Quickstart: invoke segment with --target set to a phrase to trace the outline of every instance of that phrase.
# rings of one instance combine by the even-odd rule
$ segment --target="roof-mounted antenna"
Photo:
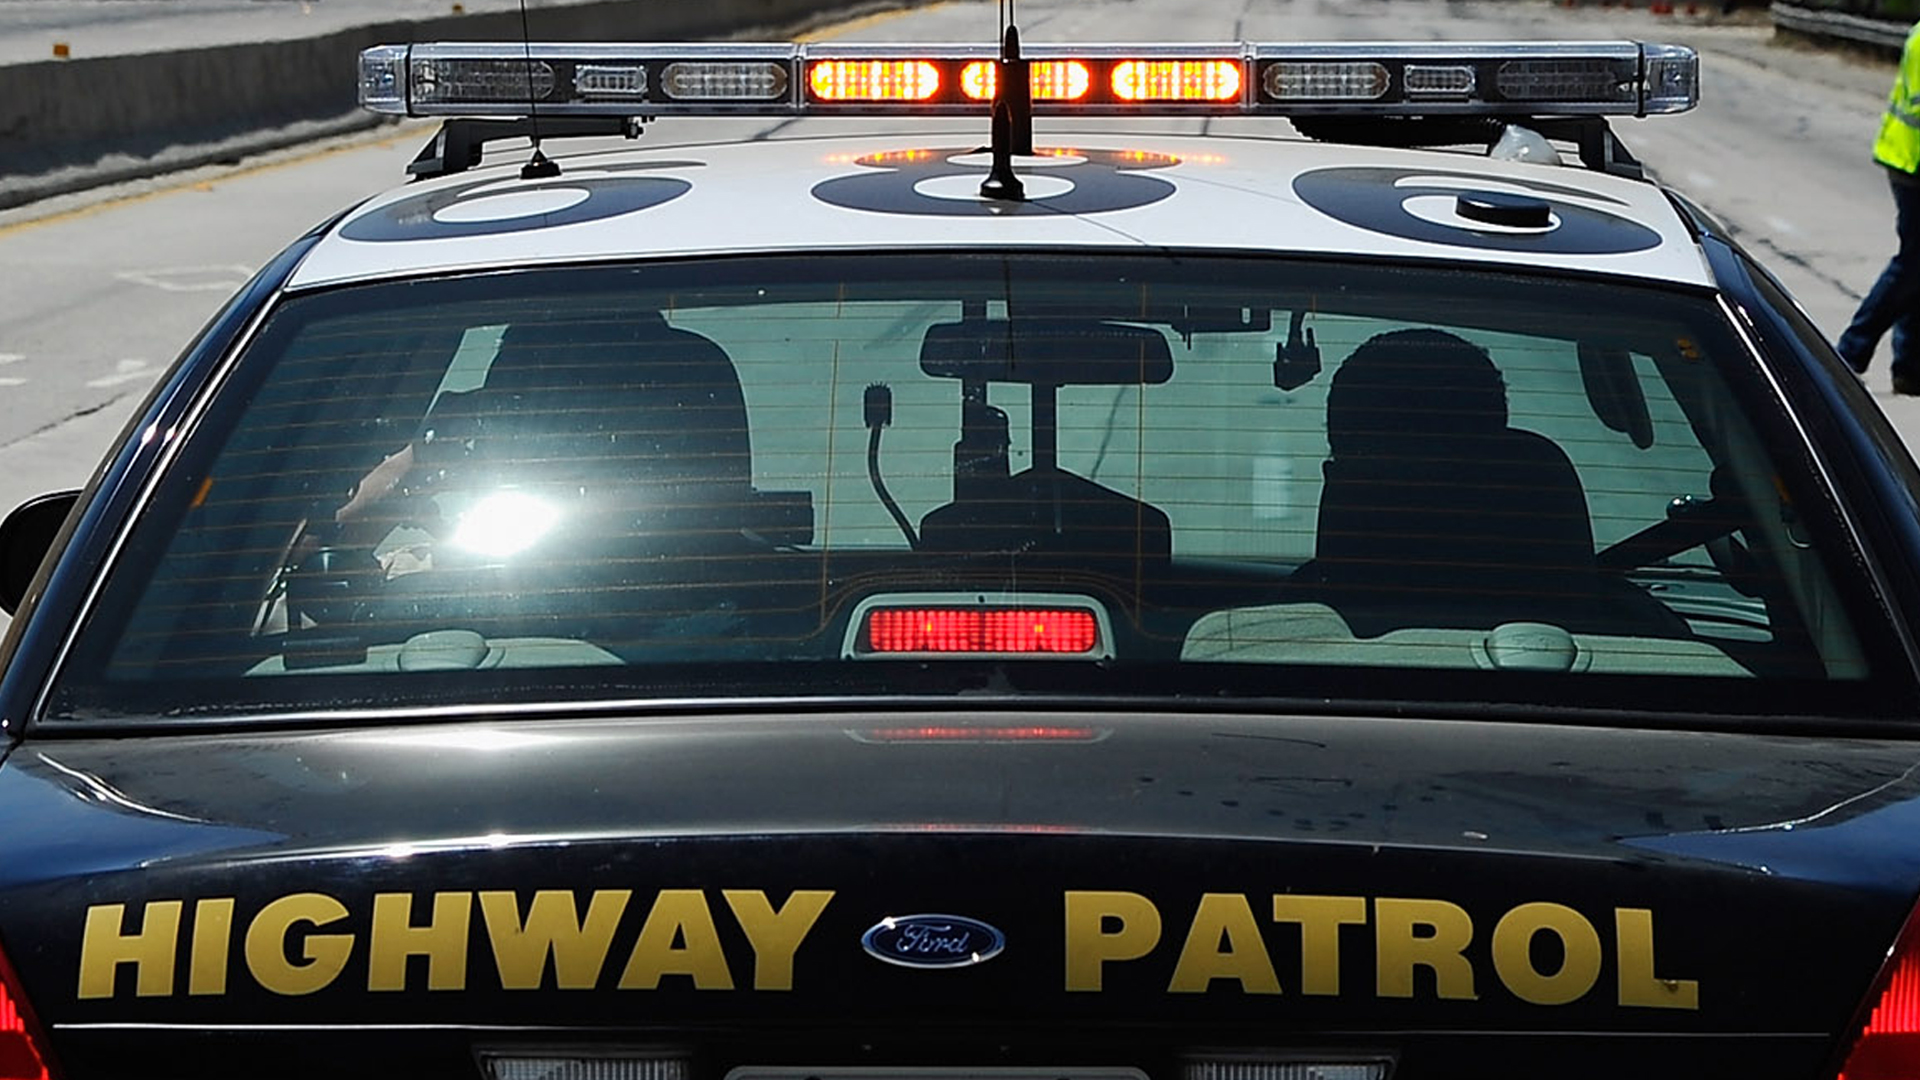
[[[1002,56],[998,62],[991,125],[992,166],[989,175],[981,184],[980,195],[984,198],[1003,201],[1025,201],[1024,186],[1014,171],[1012,159],[1015,155],[1033,156],[1033,117],[1030,62],[1022,58],[1018,30],[1011,18],[1012,0],[1001,0]]]
[[[557,163],[546,157],[541,149],[535,85],[526,0],[519,0],[520,17],[522,24],[526,79],[529,104],[530,137],[532,144],[532,155],[521,171],[521,178],[527,180],[551,178],[560,175],[560,169]]]

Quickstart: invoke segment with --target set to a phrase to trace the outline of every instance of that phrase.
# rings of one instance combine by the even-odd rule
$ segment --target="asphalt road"
[[[1836,334],[1892,249],[1891,200],[1868,151],[1893,71],[1892,63],[1776,43],[1762,18],[1729,22],[1613,8],[1570,8],[1537,0],[1019,0],[1020,21],[1028,40],[1083,40],[1633,38],[1690,43],[1703,53],[1704,104],[1691,115],[1620,123],[1622,138],[1658,175],[1684,188],[1780,274],[1821,328]],[[244,163],[36,205],[0,215],[0,505],[80,482],[159,373],[234,288],[293,236],[347,205],[396,182],[431,126],[413,124]],[[899,40],[990,40],[998,18],[995,0],[956,0],[916,11],[860,20],[817,36]],[[658,122],[645,137],[662,144],[746,135],[779,137],[843,131],[846,120]],[[220,17],[224,9],[278,9],[283,19],[300,0],[256,0],[220,4],[195,0],[114,0],[114,7],[196,9],[193,17]],[[1869,380],[1912,446],[1920,436],[1920,400],[1887,397],[1884,352]],[[1165,121],[1168,129],[1261,130],[1255,120]],[[0,0],[0,20],[63,7],[40,0]],[[312,8],[339,11],[354,0],[314,0]]]

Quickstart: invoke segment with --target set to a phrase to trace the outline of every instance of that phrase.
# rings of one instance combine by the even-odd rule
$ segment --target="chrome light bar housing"
[[[1699,56],[1686,46],[1625,41],[1604,42],[1096,44],[1031,44],[1022,51],[1034,84],[1033,107],[1037,115],[1102,115],[1641,116],[1685,112],[1699,103]],[[604,43],[445,42],[375,46],[359,56],[359,101],[368,111],[399,116],[556,116],[978,114],[991,99],[997,49],[964,44]]]

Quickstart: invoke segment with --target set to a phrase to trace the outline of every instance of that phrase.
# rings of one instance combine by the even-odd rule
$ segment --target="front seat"
[[[1315,557],[1294,578],[1305,592],[1337,609],[1359,636],[1373,636],[1410,626],[1491,628],[1505,622],[1538,621],[1593,632],[1685,634],[1667,609],[1622,579],[1605,580],[1598,570],[1585,492],[1572,462],[1556,443],[1538,434],[1509,427],[1504,380],[1486,351],[1453,334],[1433,329],[1410,329],[1378,335],[1359,346],[1336,371],[1327,398],[1327,436],[1332,456],[1324,463]]]

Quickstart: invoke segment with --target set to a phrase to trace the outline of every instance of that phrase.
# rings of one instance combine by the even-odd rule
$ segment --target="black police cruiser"
[[[295,241],[236,296],[166,377],[85,490],[29,503],[0,528],[0,593],[15,615],[0,653],[0,1076],[602,1078],[624,1080],[1415,1080],[1442,1077],[1894,1078],[1920,1075],[1920,650],[1920,484],[1900,440],[1780,286],[1686,200],[1644,178],[1606,119],[1684,110],[1698,97],[1692,51],[1642,43],[1000,46],[430,44],[364,53],[360,93],[376,111],[447,118],[408,182]],[[977,131],[678,146],[579,142],[670,115],[978,116]],[[1271,116],[1265,138],[1129,133],[1128,117]],[[533,136],[534,156],[483,166],[490,144]],[[1035,137],[1034,115],[1085,119]]]

